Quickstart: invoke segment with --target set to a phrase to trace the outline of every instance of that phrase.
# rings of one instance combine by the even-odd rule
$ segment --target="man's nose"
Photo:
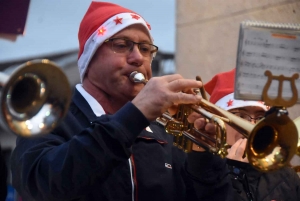
[[[138,45],[139,44],[133,44],[133,46],[130,50],[130,53],[129,54],[139,58],[142,59],[143,57],[142,53],[141,53],[139,48]]]
[[[132,48],[129,50],[128,59],[128,63],[129,63],[136,66],[140,66],[142,65],[144,56],[141,53],[137,44],[134,44]]]
[[[250,121],[252,124],[256,124],[256,120],[255,119],[251,119]]]

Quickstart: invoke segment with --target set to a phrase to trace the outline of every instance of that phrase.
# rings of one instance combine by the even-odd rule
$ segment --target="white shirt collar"
[[[103,108],[102,107],[95,98],[90,95],[82,86],[82,84],[78,84],[77,83],[76,88],[86,100],[90,106],[96,116],[100,116],[104,114],[106,114]]]

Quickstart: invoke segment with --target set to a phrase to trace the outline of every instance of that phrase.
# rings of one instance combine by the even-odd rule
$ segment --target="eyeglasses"
[[[247,114],[243,112],[230,112],[233,114],[237,116],[250,122],[254,121],[254,123],[256,123],[263,118],[265,117],[262,115],[258,115],[260,116],[254,117],[254,118]]]
[[[104,41],[105,42],[111,42],[111,48],[114,52],[119,53],[125,53],[130,50],[131,52],[133,49],[134,45],[137,45],[140,52],[144,57],[150,57],[155,53],[158,51],[158,47],[154,45],[147,43],[138,43],[127,39],[119,38],[111,38]]]

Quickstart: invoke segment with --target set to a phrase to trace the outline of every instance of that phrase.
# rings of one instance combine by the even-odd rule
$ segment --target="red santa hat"
[[[235,69],[233,69],[233,70],[215,75],[209,82],[204,85],[205,90],[207,91],[210,96],[210,102],[223,109],[228,110],[236,108],[238,108],[250,106],[255,106],[260,107],[265,110],[267,110],[267,106],[261,101],[254,101],[238,100],[234,99],[234,87],[235,73]]]
[[[98,47],[102,45],[105,40],[108,39],[120,31],[129,26],[135,24],[140,24],[144,26],[148,32],[150,38],[153,42],[150,32],[151,27],[141,16],[134,12],[128,9],[112,3],[92,1],[86,13],[81,22],[78,35],[79,43],[78,65],[80,76],[81,81],[82,81],[89,63],[91,60]]]

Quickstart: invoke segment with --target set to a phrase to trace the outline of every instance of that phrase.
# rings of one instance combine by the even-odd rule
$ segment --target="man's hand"
[[[216,136],[216,128],[214,124],[209,122],[209,121],[200,114],[195,112],[194,112],[189,115],[188,120],[190,123],[194,123],[194,127],[199,130],[200,130],[205,133],[209,136],[213,138],[217,137]],[[201,147],[194,143],[192,149],[192,150],[197,151],[204,151],[206,150],[202,147]],[[214,146],[214,144],[209,141],[207,143],[211,145],[212,146]]]
[[[244,157],[245,150],[247,142],[247,139],[242,139],[242,138],[240,139],[234,143],[230,149],[228,149],[228,153],[227,158],[234,160],[240,161],[242,162],[249,163],[249,162],[247,158],[248,157]]]
[[[169,75],[158,77],[154,77],[149,80],[145,86],[139,93],[132,101],[132,102],[144,115],[149,121],[155,120],[156,118],[160,116],[170,108],[180,104],[195,104],[201,100],[201,96],[192,93],[192,88],[198,88],[202,86],[202,82],[190,79],[184,79],[180,74],[175,74],[173,75]],[[185,92],[190,91],[190,94]]]

